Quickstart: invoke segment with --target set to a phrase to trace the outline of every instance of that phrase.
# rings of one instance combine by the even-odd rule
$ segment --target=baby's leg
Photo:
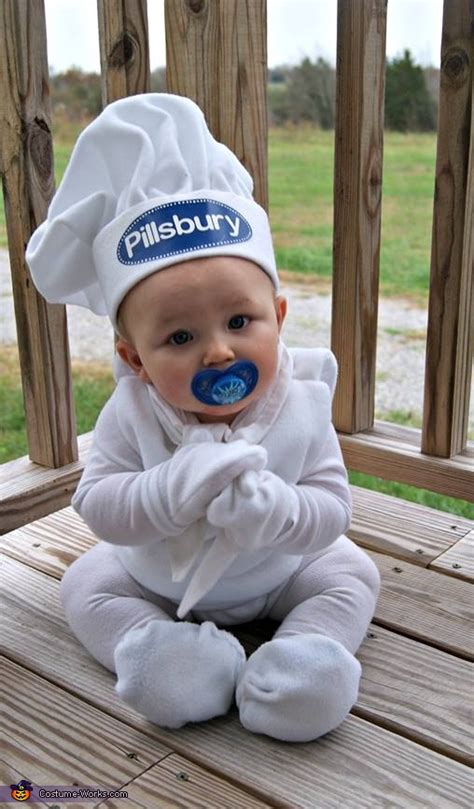
[[[245,654],[240,644],[230,633],[220,630],[209,621],[201,625],[187,622],[175,622],[176,605],[142,588],[128,573],[118,559],[112,546],[100,542],[71,565],[62,580],[60,595],[69,624],[78,638],[94,657],[118,676],[116,690],[122,699],[153,722],[168,727],[179,727],[191,721],[202,721],[227,712],[233,698],[238,674],[245,661]]]
[[[326,552],[305,560],[271,605],[268,616],[282,622],[272,641],[262,645],[249,659],[240,677],[236,695],[242,723],[250,730],[290,741],[308,741],[327,733],[341,723],[356,700],[361,668],[354,655],[363,639],[374,611],[379,588],[379,573],[369,557],[345,537],[340,537]]]

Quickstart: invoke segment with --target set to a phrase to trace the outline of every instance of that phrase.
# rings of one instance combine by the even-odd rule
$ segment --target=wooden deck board
[[[116,698],[113,688],[114,678],[91,658],[74,639],[64,621],[57,599],[58,582],[54,579],[3,556],[1,561],[5,621],[3,627],[3,645],[6,654],[18,663],[33,668],[35,672],[108,714],[133,726],[189,758],[197,759],[196,763],[219,772],[222,766],[222,745],[226,744],[230,758],[224,775],[241,781],[245,787],[262,790],[271,798],[282,799],[287,795],[295,796],[296,784],[300,782],[293,771],[303,747],[314,748],[314,775],[305,774],[305,786],[300,799],[308,800],[309,786],[320,794],[319,747],[323,741],[329,743],[333,734],[312,745],[281,745],[271,740],[253,736],[241,729],[234,713],[220,720],[174,733],[150,725]],[[434,719],[431,711],[425,711],[417,677],[420,665],[429,672],[435,650],[420,645],[414,658],[405,651],[396,653],[396,645],[407,644],[407,639],[394,637],[391,648],[387,641],[392,633],[382,631],[383,653],[374,655],[369,645],[362,647],[361,658],[367,657],[363,684],[361,690],[360,710],[379,724],[388,724],[387,716],[391,710],[395,712],[398,698],[395,673],[386,679],[392,655],[404,672],[404,705],[392,725],[407,735],[425,740],[445,751],[455,748],[456,757],[465,757],[467,740],[460,744],[451,720],[445,730],[443,726],[443,711],[449,712],[449,702],[440,707],[439,726],[442,737],[441,743],[434,738]],[[276,786],[268,778],[268,763],[256,774],[242,773],[241,748],[241,732],[264,754],[269,746],[284,749],[288,768]],[[438,754],[373,724],[351,716],[337,733],[355,721],[363,736],[372,734],[371,748],[379,750],[384,760],[393,754],[392,745],[410,745],[403,757]],[[209,739],[206,734],[205,754],[195,739],[199,727],[223,731],[216,734],[216,748],[209,752]],[[381,799],[384,792],[380,783],[371,783],[374,773],[370,769],[367,786]],[[468,783],[468,771],[463,768],[453,781],[458,795],[458,784]],[[353,756],[361,756],[357,767],[365,767],[363,744]],[[412,775],[403,788],[410,789],[416,784]],[[440,761],[453,766],[458,763],[439,755]],[[417,684],[414,695],[407,693],[411,683]],[[239,747],[236,755],[235,733],[239,734]],[[466,686],[461,676],[461,699]],[[408,770],[402,774],[402,781],[409,776]],[[428,681],[424,694],[429,694],[430,685]],[[456,711],[462,712],[462,705],[458,705]],[[249,757],[249,762],[255,755],[255,750]],[[398,762],[394,754],[393,767]],[[423,652],[428,654],[429,659],[424,659]]]
[[[106,714],[60,688],[4,658],[0,658],[0,697],[9,717],[4,728],[3,762],[14,772],[26,774],[33,785],[63,785],[98,786],[111,789],[125,789],[135,801],[146,798],[156,806],[155,795],[188,807],[205,807],[208,794],[214,794],[221,807],[245,806],[251,809],[262,809],[268,805],[226,781],[211,774],[184,758],[172,754],[171,748],[154,741],[133,727]],[[188,779],[182,780],[176,777],[179,772],[188,773]],[[101,806],[113,804],[101,802]]]
[[[464,537],[474,527],[472,521],[443,512],[387,495],[353,486],[351,488],[353,499],[353,513],[349,535],[355,541],[368,549],[383,552],[425,567],[438,556]]]
[[[363,667],[363,672],[358,702],[355,711],[359,716],[396,731],[465,763],[474,764],[472,728],[473,716],[471,711],[466,711],[466,706],[470,705],[474,680],[474,667],[472,663],[378,627],[371,627],[368,638],[362,645],[358,655]]]
[[[461,578],[467,581],[474,582],[474,529],[439,556],[430,564],[430,568],[441,571],[447,574]]]
[[[66,782],[90,772],[93,784],[101,767],[110,767],[125,748],[117,744],[117,728],[124,728],[123,740],[134,738],[150,751],[144,762],[133,760],[119,783],[130,785],[130,801],[103,802],[101,808],[182,806],[211,808],[252,806],[369,809],[376,807],[468,807],[474,785],[469,764],[473,750],[470,696],[472,677],[472,588],[465,575],[445,575],[452,559],[466,554],[471,524],[443,514],[423,533],[423,511],[416,507],[408,514],[388,497],[392,521],[382,518],[386,511],[379,494],[355,496],[355,538],[368,547],[382,574],[382,592],[373,624],[359,654],[364,669],[358,703],[341,728],[312,744],[290,745],[244,731],[234,708],[226,717],[173,732],[153,726],[117,699],[114,690],[114,677],[89,656],[67,628],[58,599],[59,581],[68,565],[97,540],[70,507],[0,537],[0,606],[3,610],[0,647],[7,659],[6,689],[23,717],[20,732],[9,732],[9,755],[0,766],[11,778],[40,776],[38,783],[54,782],[62,765]],[[78,729],[76,750],[73,731],[64,726],[65,748],[59,762],[54,760],[60,720],[70,707]],[[269,626],[255,624],[235,630],[250,650],[268,637]],[[93,761],[106,733],[112,748],[103,761]],[[42,753],[36,769],[28,770],[38,747]],[[46,729],[46,717],[57,703],[58,710]],[[177,769],[190,775],[188,781],[175,778]],[[28,737],[27,715],[34,716]],[[90,735],[98,728],[96,747]],[[81,717],[91,717],[89,726]]]
[[[6,721],[3,728],[5,743],[1,757],[13,768],[21,772],[27,772],[32,783],[45,784],[94,784],[118,788],[173,752],[169,747],[152,741],[144,734],[122,722],[109,716],[30,671],[2,657],[0,661],[0,699],[6,711]],[[41,749],[41,759],[37,756]]]
[[[183,757],[173,754],[133,780],[126,788],[132,804],[143,809],[150,807],[186,807],[186,809],[208,809],[210,796],[219,809],[264,809],[271,806],[231,783],[207,771]],[[130,802],[110,800],[99,804],[102,809],[128,809]]]
[[[474,602],[472,596],[472,586],[467,582],[444,575],[437,571],[423,568],[382,554],[370,553],[381,574],[382,580],[382,587],[375,615],[375,622],[394,630],[472,660],[474,656]]]

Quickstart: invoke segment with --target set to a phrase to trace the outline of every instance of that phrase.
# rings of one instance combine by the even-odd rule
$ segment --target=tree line
[[[281,66],[270,69],[268,73],[268,103],[270,124],[278,126],[305,122],[324,129],[333,129],[335,121],[336,71],[328,62],[320,58],[313,62],[306,57],[298,66]],[[386,61],[385,99],[385,125],[387,129],[399,131],[435,131],[437,115],[439,72],[436,68],[423,68],[415,63],[410,51],[406,50],[402,56]],[[99,75],[73,68],[63,73],[51,73],[51,91],[53,110],[70,121],[86,121],[97,115],[102,107]],[[165,68],[158,68],[151,73],[151,89],[154,93],[166,90]]]

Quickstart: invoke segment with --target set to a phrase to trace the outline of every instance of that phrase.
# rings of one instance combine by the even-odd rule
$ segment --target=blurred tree
[[[320,58],[313,64],[309,58],[305,58],[299,66],[295,67],[287,83],[287,101],[289,118],[292,122],[307,121],[312,122],[324,129],[329,129],[334,126],[335,108],[335,71],[324,59]]]
[[[403,56],[387,62],[386,69],[385,110],[385,124],[386,128],[398,131],[431,131],[436,129],[436,106],[427,87],[423,69],[415,64],[409,50],[405,50]]]
[[[65,72],[52,75],[50,81],[51,95],[54,113],[59,113],[69,121],[79,122],[91,119],[101,111],[102,105],[101,99],[100,76],[95,73],[87,73],[76,67],[72,67]]]

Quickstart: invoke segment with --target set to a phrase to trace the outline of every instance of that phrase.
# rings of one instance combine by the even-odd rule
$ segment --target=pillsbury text
[[[130,224],[121,237],[118,245],[117,254],[120,262],[126,264],[136,264],[173,255],[245,241],[251,237],[252,233],[251,227],[242,214],[226,204],[214,200],[204,199],[176,201],[155,207],[143,213]]]

